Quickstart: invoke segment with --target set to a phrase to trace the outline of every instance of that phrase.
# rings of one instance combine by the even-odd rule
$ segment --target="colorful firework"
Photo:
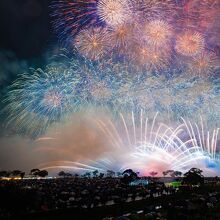
[[[97,13],[100,19],[101,20],[110,26],[116,26],[121,25],[130,19],[131,15],[130,2],[130,0],[99,0],[97,4]]]
[[[8,115],[7,123],[15,128],[19,129],[20,131],[34,136],[39,134],[47,128],[52,123],[58,121],[62,118],[69,112],[76,110],[79,104],[79,100],[77,92],[77,85],[81,82],[81,77],[76,70],[70,69],[62,65],[58,66],[51,65],[47,67],[44,72],[42,69],[31,69],[30,73],[24,73],[9,87],[9,91],[5,99],[6,105],[5,111]]]
[[[106,82],[102,81],[98,82],[97,81],[90,84],[91,85],[89,90],[90,94],[94,100],[98,102],[103,102],[101,103],[106,102],[111,98],[112,94],[112,92],[108,85],[107,86]]]
[[[54,29],[58,31],[57,32],[61,39],[65,41],[69,41],[69,43],[72,43],[74,36],[82,29],[89,26],[96,26],[99,21],[96,13],[97,11],[97,0],[89,0],[85,1],[81,0],[65,0],[67,1],[59,0],[54,0],[51,6],[53,10],[52,14],[51,15],[54,19],[53,23]]]
[[[102,120],[94,118],[94,121],[106,140],[106,144],[109,144],[110,149],[103,152],[102,155],[94,160],[90,159],[81,161],[82,162],[60,161],[52,162],[41,165],[45,168],[54,169],[66,168],[84,172],[97,170],[102,171],[110,170],[123,172],[125,170],[129,168],[139,172],[143,175],[147,175],[146,171],[153,170],[162,173],[162,171],[169,169],[185,172],[190,168],[198,165],[208,172],[212,172],[209,165],[211,163],[219,166],[220,158],[217,148],[218,132],[219,129],[215,129],[209,137],[209,132],[205,140],[203,122],[201,132],[197,124],[195,126],[196,131],[192,126],[191,122],[187,122],[183,119],[184,123],[174,128],[169,126],[162,122],[158,121],[158,114],[157,114],[150,118],[146,117],[142,110],[139,115],[135,115],[132,111],[131,115],[126,115],[120,114],[120,119],[115,123],[110,119]]]
[[[203,33],[209,33],[211,36],[215,32],[215,35],[217,35],[213,27],[214,24],[216,27],[216,22],[218,18],[220,3],[219,5],[218,1],[212,0],[208,1],[204,0],[191,0],[189,1],[183,1],[180,3],[180,7],[178,7],[178,16],[176,16],[176,23],[178,27],[179,30],[188,29],[193,30],[197,30]]]
[[[159,50],[159,49],[156,48],[145,43],[140,43],[142,44],[137,44],[133,47],[131,47],[130,58],[130,59],[134,61],[134,62],[137,66],[145,69],[150,72],[154,71],[158,71],[166,69],[169,65],[170,57],[170,53],[169,49],[164,48]]]
[[[188,56],[193,56],[198,54],[202,52],[204,49],[205,44],[204,39],[200,33],[195,32],[193,33],[187,32],[177,37],[176,44],[175,48],[177,52],[183,55]]]
[[[190,138],[193,140],[192,143],[194,147],[199,146],[200,146],[204,154],[207,154],[209,157],[209,159],[213,159],[214,160],[218,157],[220,160],[217,147],[218,141],[218,136],[219,130],[220,128],[217,128],[210,132],[204,125],[203,119],[200,115],[200,122],[199,124],[195,123],[190,122],[192,121],[187,121],[183,119],[184,125]]]
[[[60,19],[56,20],[58,25],[57,28],[65,26],[67,31],[59,31],[63,35],[67,34],[66,40],[77,48],[80,54],[91,60],[95,60],[109,58],[114,62],[119,60],[125,62],[136,61],[132,63],[137,66],[136,70],[146,70],[152,72],[161,72],[176,63],[181,63],[185,67],[191,65],[193,71],[201,76],[200,64],[202,59],[199,57],[202,53],[207,54],[204,49],[218,53],[218,42],[216,42],[218,31],[213,31],[218,13],[213,9],[220,6],[214,2],[198,1],[196,0],[183,2],[168,0],[163,1],[153,0],[138,0],[132,1],[128,0],[94,1],[72,1],[70,0],[65,2],[61,1],[54,1],[53,8],[55,11],[53,15],[59,15]],[[205,16],[199,15],[210,13],[215,18],[212,22]],[[213,66],[211,60],[209,65],[205,68],[208,72],[212,72],[213,68],[208,68],[208,66]],[[186,57],[195,57],[191,64],[187,61]],[[175,40],[175,50],[173,50],[173,40]],[[67,23],[63,22],[62,17],[62,13],[64,18]],[[215,45],[212,44],[214,38]],[[213,32],[210,32],[210,27]]]
[[[166,58],[162,58],[157,63],[152,54],[154,51],[162,53],[162,50],[148,50],[146,46],[145,56],[143,60],[136,59],[134,63],[142,61],[143,68],[138,69],[137,65],[131,66],[124,63],[115,63],[110,60],[106,61],[92,62],[85,59],[72,58],[65,60],[64,55],[62,58],[62,64],[56,63],[49,64],[44,71],[33,71],[32,75],[27,74],[12,85],[6,99],[7,105],[6,110],[9,114],[8,122],[11,124],[17,120],[23,127],[28,129],[28,122],[34,121],[40,125],[47,127],[54,121],[60,120],[68,113],[74,112],[75,107],[86,109],[86,106],[105,107],[115,111],[119,111],[126,112],[132,109],[135,111],[139,108],[144,108],[151,114],[157,111],[166,117],[169,115],[169,120],[180,120],[181,117],[194,118],[199,112],[206,116],[210,123],[219,124],[220,120],[218,115],[219,109],[219,93],[218,82],[213,78],[194,76],[191,74],[179,74],[180,69],[174,69],[170,70],[169,63],[163,63]],[[157,70],[163,69],[163,74],[155,74]],[[30,95],[37,94],[35,99]],[[140,52],[135,54],[143,55]]]
[[[170,19],[174,16],[176,12],[175,11],[176,6],[174,2],[171,0],[159,1],[161,0],[133,0],[135,1],[131,1],[133,12],[138,16],[140,21],[146,20],[159,19],[163,18],[164,19]]]
[[[121,111],[126,111],[132,107],[133,109],[140,108],[148,109],[148,113],[158,111],[162,114],[167,118],[167,113],[171,119],[180,120],[181,117],[191,118],[195,118],[196,113],[201,113],[208,116],[215,116],[218,111],[217,97],[219,97],[218,87],[216,83],[212,81],[207,78],[202,77],[195,77],[191,75],[183,74],[185,75],[174,75],[171,77],[167,78],[163,76],[155,76],[150,74],[146,77],[137,77],[132,80],[130,85],[126,83],[117,90],[114,100],[115,106],[120,106]],[[218,117],[214,117],[208,121],[215,124],[215,123],[219,124],[219,120]]]
[[[126,54],[129,46],[131,46],[134,40],[134,36],[133,38],[135,28],[134,24],[130,24],[126,23],[115,27],[111,29],[110,36],[111,41],[114,46],[116,49],[118,53],[124,52],[124,54]]]
[[[80,31],[76,37],[74,41],[74,43],[76,47],[80,54],[92,60],[95,60],[103,58],[107,53],[109,50],[110,46],[109,37],[109,33],[107,29],[103,28],[97,28],[99,27],[95,28],[91,28]]]
[[[142,29],[141,33],[148,44],[155,46],[162,46],[164,47],[170,40],[172,35],[172,31],[170,25],[166,22],[162,20],[153,20],[148,23],[144,25],[144,32]]]
[[[220,61],[219,59],[214,53],[210,52],[204,52],[194,57],[187,62],[186,61],[190,74],[191,74],[203,76],[209,76],[215,74],[216,70],[220,68]]]

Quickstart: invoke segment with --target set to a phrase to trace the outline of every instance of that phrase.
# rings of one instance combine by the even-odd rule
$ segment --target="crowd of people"
[[[151,197],[157,197],[163,195],[172,194],[175,190],[171,188],[167,188],[163,185],[145,186],[137,185],[139,186],[123,184],[119,178],[57,178],[55,179],[35,179],[7,181],[0,181],[0,190],[1,196],[0,201],[0,205],[2,213],[10,211],[10,213],[18,211],[23,214],[53,210],[77,208],[80,209],[90,209],[95,207],[99,207],[141,200]],[[11,201],[8,205],[5,199],[11,197],[12,203]],[[10,210],[11,207],[17,207],[18,210]]]
[[[145,208],[138,211],[132,211],[116,217],[108,216],[102,220],[177,220],[175,219],[182,220],[192,220],[196,219],[197,220],[202,219],[207,220],[220,219],[220,192],[207,193],[203,194],[199,193],[193,193],[186,196],[180,197],[176,196],[172,198],[167,200],[167,202],[163,202],[160,206],[150,205],[145,207]]]
[[[101,213],[101,210],[107,210],[106,207],[128,207],[129,203],[131,207],[120,211],[123,216],[113,217],[108,214],[96,219],[115,220],[127,220],[132,219],[136,220],[155,219],[188,219],[187,216],[199,213],[207,212],[207,210],[217,207],[220,203],[220,192],[211,192],[214,190],[209,190],[202,193],[191,193],[187,187],[183,188],[187,193],[179,194],[180,189],[170,187],[166,187],[163,183],[156,181],[150,181],[148,185],[125,184],[120,178],[91,178],[72,177],[68,178],[36,179],[10,180],[0,180],[0,219],[6,220],[13,219],[25,219],[17,216],[28,216],[37,213],[52,213],[58,211],[77,210],[75,213],[82,211],[91,212],[94,214],[94,210],[98,210],[97,215]],[[124,210],[129,210],[129,213],[124,213]],[[116,211],[113,215],[117,216]],[[78,220],[83,218],[75,218]]]

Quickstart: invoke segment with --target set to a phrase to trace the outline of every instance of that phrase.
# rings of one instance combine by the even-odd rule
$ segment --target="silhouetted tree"
[[[48,171],[44,170],[36,169],[32,169],[30,172],[30,174],[36,177],[38,176],[41,177],[46,177],[48,175]]]
[[[181,177],[182,176],[182,172],[180,171],[174,171],[174,177]]]
[[[41,170],[38,169],[33,169],[30,171],[30,175],[37,176],[39,171]]]
[[[25,174],[25,172],[18,170],[13,170],[10,175],[10,176],[16,178],[14,177],[19,177],[23,178]]]
[[[72,177],[72,174],[70,173],[68,173],[64,171],[61,171],[57,174],[61,177]]]
[[[0,171],[0,177],[9,177],[11,172],[9,171]]]
[[[158,173],[159,172],[152,171],[148,174],[150,174],[150,176],[155,177]]]
[[[199,185],[197,184],[201,185],[204,184],[204,176],[202,174],[203,171],[201,169],[195,168],[191,168],[188,172],[184,174],[183,182],[184,184],[195,185]]]
[[[98,175],[99,170],[98,172],[98,170],[94,170],[93,173],[93,177],[97,177]]]
[[[164,177],[168,175],[168,171],[163,171],[162,173]]]
[[[64,171],[60,171],[58,174],[58,176],[63,177],[65,177],[66,173]]]
[[[91,173],[90,172],[86,172],[85,174],[85,178],[86,177],[90,178],[91,177]]]
[[[48,171],[44,170],[40,170],[37,174],[37,176],[41,177],[45,177],[48,176]]]
[[[115,176],[115,172],[111,170],[107,170],[107,174],[106,172],[107,177],[110,177],[111,178]]]
[[[66,177],[70,178],[70,177],[74,176],[70,173],[66,173],[65,176]]]
[[[102,178],[104,177],[104,173],[100,173],[99,176],[99,178],[103,179]]]
[[[131,169],[127,169],[121,174],[124,175],[126,174],[129,175],[129,176],[134,174],[135,172]]]
[[[123,175],[122,182],[123,182],[127,184],[137,179],[138,177],[137,173],[135,172],[131,169],[129,169],[125,170],[122,174]]]
[[[178,171],[171,170],[167,170],[162,172],[164,177],[168,175],[169,175],[169,176],[174,178],[175,177],[180,177],[182,174],[182,172]]]

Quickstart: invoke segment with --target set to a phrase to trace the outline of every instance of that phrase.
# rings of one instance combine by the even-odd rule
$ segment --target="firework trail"
[[[72,43],[74,35],[77,33],[83,28],[90,26],[96,26],[96,24],[100,22],[96,16],[97,1],[95,0],[81,1],[83,0],[73,0],[75,1],[69,0],[55,0],[57,1],[53,1],[51,7],[53,11],[50,15],[54,18],[53,25],[61,39],[66,38],[66,36],[71,43]]]
[[[219,124],[219,93],[218,80],[205,77],[194,76],[191,74],[177,74],[174,69],[166,75],[156,75],[149,70],[141,71],[122,63],[115,63],[110,60],[92,62],[85,59],[84,61],[77,58],[66,58],[62,55],[62,63],[57,62],[53,62],[45,68],[45,71],[38,69],[22,75],[9,87],[9,91],[5,99],[6,105],[5,112],[9,115],[5,123],[21,127],[21,131],[29,130],[32,132],[37,129],[46,128],[52,123],[58,121],[77,110],[82,109],[86,110],[90,106],[102,107],[109,108],[116,112],[120,111],[127,112],[131,110],[138,111],[140,108],[148,110],[149,114],[156,112],[160,112],[166,118],[169,114],[170,121],[182,119],[180,117],[189,118],[195,118],[197,114],[206,115],[207,120],[211,123]],[[157,63],[154,63],[147,67],[152,70]],[[162,62],[159,66],[163,67]]]
[[[6,102],[6,106],[4,110],[8,115],[7,120],[7,124],[20,131],[28,134],[32,136],[36,136],[44,132],[51,123],[58,121],[65,116],[68,112],[72,112],[76,110],[79,104],[79,100],[77,92],[77,87],[81,80],[80,70],[70,69],[61,65],[52,65],[47,67],[44,72],[42,69],[30,69],[30,73],[24,73],[17,79],[13,83],[9,88],[9,91],[4,101]]]
[[[55,0],[57,1],[53,1],[51,7],[53,11],[50,15],[54,18],[53,25],[57,31],[62,39],[66,37],[69,39],[66,41],[71,41],[74,37],[80,30],[85,28],[92,27],[102,26],[105,24],[110,24],[110,26],[118,25],[123,23],[127,20],[131,13],[130,10],[129,1],[125,0],[113,0],[109,1],[101,0],[100,1],[94,0],[88,0],[84,1],[80,0],[69,0],[65,1],[59,0]]]
[[[207,162],[218,164],[220,160],[219,153],[217,147],[218,133],[218,129],[213,130],[213,132],[205,134],[204,129],[203,121],[201,121],[201,127],[196,124],[193,126],[191,122],[183,119],[183,123],[173,128],[162,122],[158,122],[160,116],[157,114],[152,117],[148,118],[142,110],[140,113],[135,115],[133,112],[129,115],[124,115],[120,113],[120,118],[115,122],[109,118],[105,120],[93,118],[94,122],[103,134],[106,139],[106,141],[110,143],[110,149],[103,152],[103,154],[94,160],[90,159],[84,160],[80,162],[62,161],[51,162],[46,164],[42,164],[41,167],[52,169],[71,169],[71,170],[84,172],[97,170],[101,172],[108,170],[120,171],[121,172],[129,168],[141,172],[142,175],[147,175],[147,171],[151,169],[161,172],[166,169],[179,170],[183,172],[194,166],[204,166],[205,169],[209,169]]]

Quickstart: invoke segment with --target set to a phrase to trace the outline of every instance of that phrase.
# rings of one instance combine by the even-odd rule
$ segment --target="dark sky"
[[[4,105],[2,102],[3,98],[7,91],[7,86],[16,78],[18,74],[22,73],[27,70],[30,66],[35,68],[44,66],[46,53],[52,49],[57,44],[57,40],[56,36],[53,32],[50,17],[49,5],[52,0],[0,0],[0,112]],[[0,128],[1,128],[4,115],[0,113]]]
[[[0,0],[0,24],[1,28],[0,41],[0,51],[5,50],[13,52],[16,57],[20,59],[26,59],[38,57],[40,56],[48,45],[50,40],[53,36],[52,31],[49,13],[49,0]]]

